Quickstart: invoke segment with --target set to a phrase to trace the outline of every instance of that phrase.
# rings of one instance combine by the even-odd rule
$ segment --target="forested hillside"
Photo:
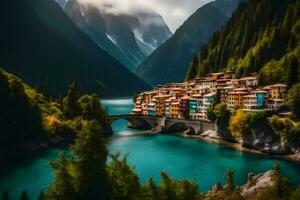
[[[186,79],[191,79],[198,76],[206,75],[207,73],[221,71],[231,71],[235,72],[236,77],[246,76],[254,72],[259,72],[259,81],[261,85],[266,85],[280,82],[286,83],[290,86],[299,81],[300,64],[300,1],[294,0],[252,0],[242,4],[224,28],[214,33],[208,44],[201,49],[200,55],[194,57],[193,61],[187,74]]]
[[[83,95],[80,91],[75,81],[70,87],[66,96],[62,96],[57,100],[53,100],[49,97],[48,90],[38,91],[29,86],[21,79],[10,73],[0,68],[0,145],[0,165],[4,158],[8,158],[39,148],[48,144],[57,143],[57,137],[59,141],[74,138],[77,133],[81,131],[82,127],[87,121],[96,120],[97,122],[106,133],[110,133],[110,126],[107,120],[106,112],[99,104],[100,101],[97,95]]]

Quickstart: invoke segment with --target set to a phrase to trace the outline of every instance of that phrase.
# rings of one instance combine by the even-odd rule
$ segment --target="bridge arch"
[[[128,122],[129,122],[129,127],[140,129],[150,129],[156,126],[156,125],[155,121],[152,120],[146,116],[142,116],[126,115],[121,115],[117,116],[113,116],[109,117],[110,123],[112,125],[116,122],[120,120],[124,120]]]
[[[173,123],[172,123],[166,126],[166,132],[170,133],[179,132],[185,131],[190,128],[188,127],[190,126],[186,126],[188,125],[184,122],[175,122]]]

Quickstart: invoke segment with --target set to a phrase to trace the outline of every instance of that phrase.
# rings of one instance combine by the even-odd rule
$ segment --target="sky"
[[[165,21],[173,33],[176,29],[192,14],[199,8],[203,5],[213,0],[81,0],[79,1],[93,3],[109,11],[117,14],[126,12],[124,13],[132,12],[135,10],[139,10],[143,9],[157,12],[163,17]]]

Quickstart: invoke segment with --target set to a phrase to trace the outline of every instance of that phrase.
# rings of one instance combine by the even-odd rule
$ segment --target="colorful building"
[[[181,117],[188,119],[189,117],[189,101],[190,97],[189,96],[185,96],[181,98],[180,101],[180,113]]]
[[[147,112],[149,116],[156,116],[156,103],[154,99],[153,101],[151,101],[148,105],[148,107]]]
[[[207,109],[215,103],[216,99],[216,93],[214,92],[207,94],[203,96],[203,102],[201,108],[201,112],[206,114],[207,113]]]
[[[174,118],[179,118],[180,116],[180,102],[178,101],[173,101],[171,104],[171,117]]]
[[[171,97],[170,95],[158,95],[160,96],[156,96],[154,97],[156,101],[156,116],[161,117],[163,117],[165,114],[165,100]]]
[[[286,96],[287,89],[287,85],[281,84],[274,84],[276,85],[272,85],[270,86],[271,90],[271,98],[274,99],[284,99]]]

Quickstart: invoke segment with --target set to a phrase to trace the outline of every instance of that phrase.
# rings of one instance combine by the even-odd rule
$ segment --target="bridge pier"
[[[137,129],[144,129],[149,130],[159,126],[162,127],[162,132],[169,133],[181,132],[184,131],[189,130],[190,133],[194,134],[199,135],[209,130],[213,131],[217,131],[215,125],[211,122],[203,120],[204,121],[198,121],[182,119],[166,118],[159,118],[155,116],[136,115],[132,115],[128,114],[129,115],[117,115],[109,116],[109,120],[110,124],[112,124],[116,121],[122,119],[123,119],[129,122],[129,127]]]

